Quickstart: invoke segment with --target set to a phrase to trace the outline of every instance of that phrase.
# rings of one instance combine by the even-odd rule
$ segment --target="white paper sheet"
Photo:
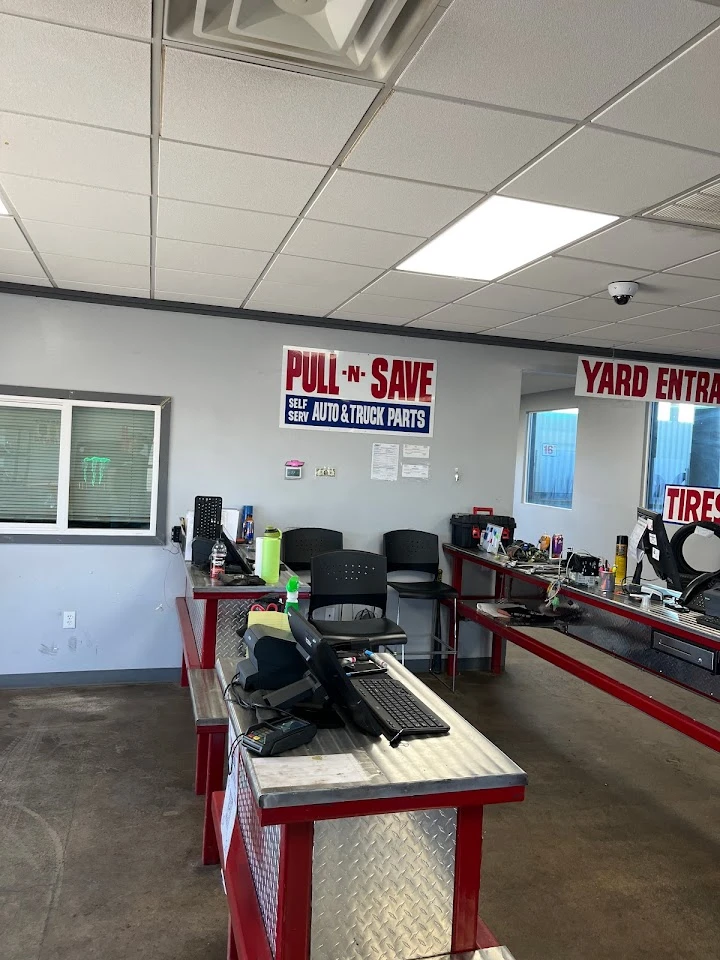
[[[349,754],[296,757],[278,757],[258,758],[253,761],[254,769],[261,788],[268,789],[283,787],[316,786],[330,785],[351,782],[367,782],[370,778],[354,755]]]
[[[387,443],[373,443],[372,448],[371,471],[371,480],[394,481],[398,480],[399,458],[399,444]]]
[[[417,459],[429,459],[430,453],[430,446],[417,444],[403,444],[402,457],[408,459],[412,458]]]
[[[237,794],[238,774],[237,747],[228,754],[228,772],[221,821],[221,833],[223,852],[223,864],[227,856],[237,813]]]
[[[645,532],[647,525],[644,518],[637,521],[629,538],[628,550],[628,554],[634,561],[638,562],[643,558],[644,552],[640,546],[640,542]]]
[[[407,479],[428,480],[429,478],[429,464],[418,464],[402,463],[402,477]]]

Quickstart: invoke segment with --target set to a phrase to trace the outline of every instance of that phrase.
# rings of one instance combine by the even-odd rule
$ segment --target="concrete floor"
[[[525,653],[513,649],[505,677],[466,676],[452,703],[530,773],[527,801],[487,811],[482,917],[519,960],[639,960],[716,958],[720,953],[720,756]],[[3,960],[122,960],[132,957],[181,960],[224,960],[227,912],[217,869],[198,866],[202,800],[192,794],[193,725],[187,692],[171,686],[122,686],[84,689],[0,691],[0,955]]]

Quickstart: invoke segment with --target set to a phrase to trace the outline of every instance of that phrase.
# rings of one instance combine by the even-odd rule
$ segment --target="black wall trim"
[[[115,296],[82,291],[0,282],[0,293],[114,306],[250,320],[286,325],[355,331],[415,339],[448,341],[555,353],[595,356],[604,358],[638,360],[644,362],[666,362],[671,359],[694,367],[700,365],[697,357],[636,351],[612,348],[543,342],[513,338],[510,344],[506,338],[427,329],[402,327],[292,314],[228,308],[210,305]],[[702,362],[703,368],[720,369],[720,359],[707,359]]]
[[[152,683],[178,683],[180,678],[180,668],[135,669],[94,671],[60,671],[44,673],[12,674],[0,675],[0,688],[67,687],[71,686]]]

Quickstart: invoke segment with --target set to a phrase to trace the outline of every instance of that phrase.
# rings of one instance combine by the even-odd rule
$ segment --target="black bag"
[[[478,547],[484,528],[490,524],[503,527],[501,542],[505,548],[514,540],[514,533],[516,525],[515,518],[508,516],[484,514],[452,514],[451,519],[451,541],[453,545],[466,548]]]

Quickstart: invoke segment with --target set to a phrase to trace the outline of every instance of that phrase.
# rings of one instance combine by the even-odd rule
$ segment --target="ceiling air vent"
[[[382,81],[400,59],[436,7],[446,7],[444,0],[170,0],[166,3],[164,32],[166,39],[196,46],[210,46],[224,50],[316,69]]]
[[[649,217],[716,228],[720,228],[720,181],[695,192],[646,214]]]

